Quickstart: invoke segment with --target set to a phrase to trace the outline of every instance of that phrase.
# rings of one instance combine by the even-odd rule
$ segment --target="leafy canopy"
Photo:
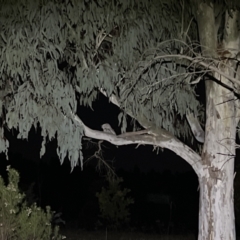
[[[122,112],[118,119],[122,124],[122,130],[126,129],[126,113],[130,113],[136,120],[143,119],[159,127],[163,127],[177,136],[187,136],[190,131],[184,116],[188,110],[197,115],[200,105],[196,98],[194,89],[189,83],[189,77],[183,60],[176,62],[168,58],[157,59],[156,56],[161,56],[165,54],[180,53],[186,49],[187,35],[191,32],[191,38],[197,39],[196,24],[191,20],[192,14],[187,0],[184,6],[177,1],[151,0],[128,1],[120,0],[79,1],[75,0],[0,0],[0,77],[0,113],[3,121],[1,133],[0,150],[7,152],[8,143],[4,138],[3,127],[14,128],[18,130],[18,138],[27,138],[30,128],[40,126],[43,139],[40,157],[45,153],[45,144],[49,140],[57,137],[58,147],[57,152],[62,163],[67,155],[73,168],[82,157],[80,141],[83,135],[83,129],[75,124],[69,114],[76,113],[78,104],[91,106],[101,88],[109,95],[115,94],[119,101]],[[164,41],[169,39],[179,39],[182,41]]]

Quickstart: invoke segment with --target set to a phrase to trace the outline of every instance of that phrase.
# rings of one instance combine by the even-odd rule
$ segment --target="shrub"
[[[55,239],[53,240],[63,239],[63,237],[58,234],[58,228],[52,228],[51,223],[52,214],[49,207],[47,207],[45,212],[35,204],[28,206],[25,200],[25,195],[21,193],[18,187],[19,179],[19,175],[17,171],[9,167],[7,168],[8,174],[8,183],[6,187],[4,180],[0,176],[0,239],[11,240],[19,239],[26,240],[40,240]]]
[[[128,223],[130,214],[129,209],[129,205],[133,203],[134,203],[133,199],[129,197],[127,197],[127,195],[130,191],[129,189],[125,188],[121,190],[120,182],[124,181],[120,178],[112,180],[108,180],[109,185],[107,189],[103,187],[101,192],[96,194],[97,198],[98,198],[101,215],[101,217],[105,222],[109,228],[116,229],[122,226],[127,223]]]

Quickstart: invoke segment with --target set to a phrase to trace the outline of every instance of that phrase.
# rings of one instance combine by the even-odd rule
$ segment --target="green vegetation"
[[[101,192],[96,194],[98,198],[101,215],[101,217],[106,224],[108,228],[113,229],[118,229],[128,223],[130,214],[129,211],[129,205],[133,203],[134,203],[133,199],[129,197],[127,197],[127,194],[131,191],[127,188],[121,189],[120,183],[123,181],[121,178],[118,178],[113,180],[108,180],[109,184],[108,188],[103,187]]]
[[[33,205],[29,206],[25,200],[25,194],[21,193],[18,187],[19,179],[19,175],[17,171],[8,167],[8,183],[6,187],[4,180],[0,176],[0,239],[9,240],[9,239],[13,240],[17,239],[26,240],[40,240],[55,239],[53,240],[63,239],[63,237],[58,234],[58,227],[52,228],[51,223],[52,214],[49,207],[47,207],[45,212],[34,203]]]

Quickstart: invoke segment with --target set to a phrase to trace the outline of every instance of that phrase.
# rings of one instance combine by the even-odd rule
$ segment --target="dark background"
[[[118,177],[122,177],[124,181],[121,186],[131,189],[130,195],[134,200],[134,204],[131,205],[131,219],[129,228],[139,231],[165,233],[171,219],[174,225],[168,231],[169,234],[174,233],[193,233],[197,232],[198,218],[198,198],[199,196],[197,176],[189,165],[183,160],[168,150],[161,151],[158,153],[150,146],[140,146],[136,149],[135,145],[117,147],[106,142],[102,146],[104,159],[114,168]],[[48,205],[55,211],[64,213],[62,217],[66,222],[66,228],[86,229],[91,231],[96,230],[96,223],[99,217],[99,209],[96,195],[106,183],[105,177],[106,173],[106,169],[96,170],[97,161],[94,158],[90,161],[86,161],[97,149],[97,141],[93,140],[90,142],[85,140],[83,143],[83,153],[86,160],[82,171],[79,165],[71,172],[70,164],[67,158],[61,166],[56,153],[56,141],[48,142],[46,153],[40,160],[39,155],[41,144],[40,130],[31,129],[28,140],[18,140],[16,137],[16,132],[12,130],[5,133],[10,142],[9,155],[9,161],[6,160],[4,154],[1,154],[0,168],[2,176],[6,179],[6,166],[10,165],[15,168],[20,172],[20,188],[25,192],[33,184],[32,194],[37,203],[43,208]],[[94,110],[87,108],[79,108],[78,114],[87,126],[97,130],[101,130],[101,125],[108,122],[119,135],[120,129],[117,118],[119,111],[116,107],[109,103],[106,98],[102,97],[92,105]],[[150,194],[157,196],[166,196],[170,199],[169,203],[155,203],[147,200]]]

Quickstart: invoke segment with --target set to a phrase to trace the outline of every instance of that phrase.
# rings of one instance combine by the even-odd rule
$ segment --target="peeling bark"
[[[206,115],[205,138],[202,155],[203,174],[199,177],[200,193],[199,220],[199,231],[198,240],[236,240],[233,198],[234,164],[235,154],[235,141],[237,121],[236,114],[236,101],[234,101],[234,93],[230,89],[234,87],[233,82],[239,82],[238,79],[232,80],[224,76],[228,75],[234,78],[234,61],[230,59],[223,59],[224,62],[218,66],[221,71],[226,73],[221,75],[216,71],[212,73],[217,82],[210,81],[206,81]],[[216,26],[214,16],[214,6],[207,3],[199,2],[197,14],[196,13],[203,56],[221,58],[217,54],[216,48],[217,44]],[[230,18],[226,12],[225,32],[223,44],[225,50],[229,52],[236,51],[239,47],[239,30],[237,30],[237,21],[238,17],[233,11]],[[223,83],[220,86],[219,82]]]
[[[199,234],[198,239],[201,240],[205,239],[208,240],[235,240],[235,224],[233,198],[233,181],[234,169],[235,147],[236,121],[233,116],[235,111],[234,101],[225,101],[231,98],[233,93],[213,82],[209,82],[207,85],[207,110],[206,112],[207,118],[205,134],[205,141],[202,156],[202,162],[204,170],[202,177],[199,178],[200,190],[199,223]]]
[[[191,113],[192,114],[187,114],[187,116],[186,117],[191,129],[193,134],[197,141],[201,142],[199,143],[204,143],[205,134],[197,118]]]
[[[213,240],[217,239],[222,240],[235,240],[235,223],[233,215],[234,210],[233,207],[233,181],[232,177],[224,179],[220,179],[214,178],[210,176],[207,178],[208,173],[206,173],[204,177],[200,179],[200,194],[199,217],[199,231],[198,240]],[[222,174],[222,172],[219,173]]]

